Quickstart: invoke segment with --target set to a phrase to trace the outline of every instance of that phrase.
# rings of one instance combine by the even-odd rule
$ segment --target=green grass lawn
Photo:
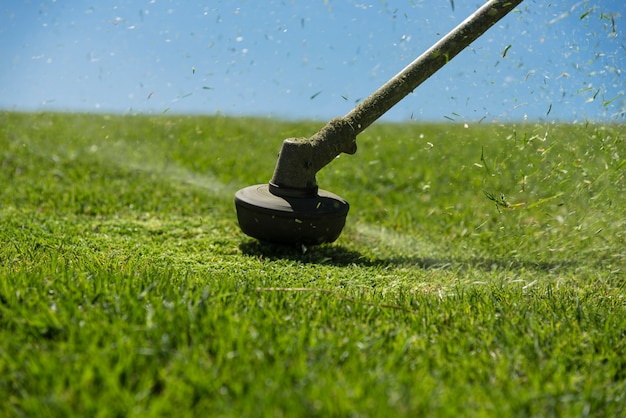
[[[626,416],[626,126],[618,124],[377,124],[359,136],[357,155],[340,157],[318,174],[320,186],[344,197],[352,204],[345,229],[335,244],[306,248],[265,247],[239,231],[232,197],[237,189],[269,181],[283,138],[312,135],[323,123],[216,117],[71,115],[0,113],[0,416]]]

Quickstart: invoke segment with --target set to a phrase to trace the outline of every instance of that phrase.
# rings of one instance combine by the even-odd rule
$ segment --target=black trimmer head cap
[[[316,194],[306,197],[298,197],[278,196],[272,193],[268,184],[261,184],[247,187],[238,191],[235,196],[235,203],[239,224],[244,233],[263,242],[278,244],[296,244],[315,245],[334,242],[339,236],[344,226],[349,208],[348,202],[336,195],[327,191],[319,189]]]

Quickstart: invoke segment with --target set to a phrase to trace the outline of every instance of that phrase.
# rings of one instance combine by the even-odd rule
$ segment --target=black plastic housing
[[[278,244],[296,244],[315,245],[334,242],[342,232],[349,209],[349,203],[342,198],[330,192],[319,189],[316,194],[308,197],[290,197],[278,196],[270,192],[268,184],[261,184],[247,187],[238,191],[235,196],[235,203],[239,225],[244,233],[263,242]]]

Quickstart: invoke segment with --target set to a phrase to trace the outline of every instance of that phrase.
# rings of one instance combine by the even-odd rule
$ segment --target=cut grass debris
[[[359,136],[359,153],[339,158],[319,173],[319,185],[346,198],[352,204],[346,229],[335,244],[309,248],[265,246],[243,235],[237,226],[233,200],[236,189],[269,180],[283,138],[312,135],[321,125],[313,122],[283,122],[250,118],[0,113],[0,387],[2,416],[351,416],[623,416],[626,412],[626,296],[625,125],[512,124],[496,125],[378,124]]]

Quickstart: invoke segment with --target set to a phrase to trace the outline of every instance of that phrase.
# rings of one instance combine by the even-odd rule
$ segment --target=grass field
[[[232,199],[237,189],[270,179],[283,138],[312,135],[322,124],[222,117],[126,116],[0,113],[0,416],[626,416],[626,126],[617,124],[377,124],[359,136],[357,155],[340,157],[318,174],[320,186],[344,197],[352,204],[346,228],[336,243],[307,249],[263,246],[239,232]]]

